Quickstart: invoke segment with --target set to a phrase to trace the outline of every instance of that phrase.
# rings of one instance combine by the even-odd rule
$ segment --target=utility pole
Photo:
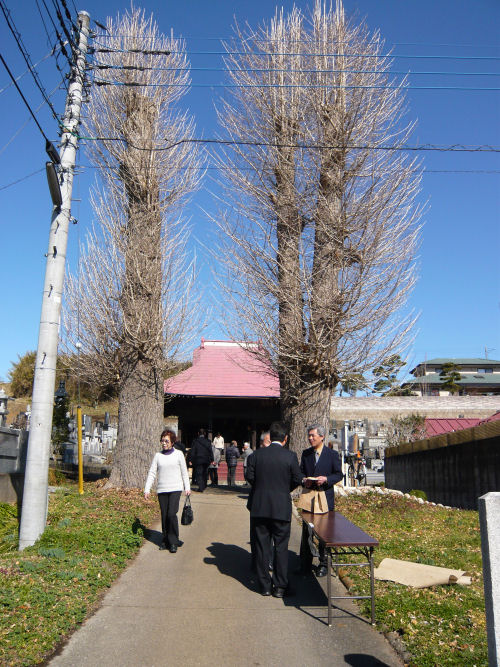
[[[62,198],[62,205],[53,209],[49,239],[35,370],[31,419],[26,466],[20,529],[19,549],[33,545],[44,531],[47,511],[48,491],[48,467],[49,461],[59,328],[68,233],[71,214],[71,199],[78,138],[77,133],[80,120],[90,18],[88,12],[80,12],[78,16],[79,34],[77,48],[74,52],[70,81],[66,103],[60,152],[60,187]]]

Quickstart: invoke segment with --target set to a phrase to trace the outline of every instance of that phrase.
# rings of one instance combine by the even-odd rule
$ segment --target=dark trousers
[[[167,547],[174,546],[178,546],[179,540],[179,530],[177,514],[179,506],[181,491],[159,493],[158,498],[161,510],[162,530],[164,543]]]
[[[257,578],[262,590],[270,590],[272,584],[273,586],[285,589],[288,583],[288,545],[290,534],[290,521],[284,521],[267,518],[253,517],[255,533],[256,564],[257,570]],[[275,549],[274,566],[272,578],[269,573],[269,566],[272,555],[272,541],[274,541]]]
[[[208,470],[209,477],[212,485],[218,485],[218,470],[217,468],[209,467]]]
[[[227,482],[228,486],[234,486],[235,482],[236,466],[228,466],[227,471]]]
[[[302,532],[300,550],[300,555],[301,567],[303,570],[307,570],[311,569],[313,558],[309,544],[309,530],[303,521],[302,523]],[[319,565],[322,566],[327,567],[327,556],[325,546],[320,542],[318,547],[319,557]]]
[[[251,561],[251,570],[256,572],[256,545],[255,524],[255,520],[250,516],[250,539]],[[271,543],[271,547],[270,569],[274,569],[274,548],[272,542],[272,536],[270,539]]]
[[[207,485],[208,467],[208,462],[203,464],[197,464],[193,466],[193,474],[195,477],[196,482],[195,482],[198,486],[198,491],[204,491]]]

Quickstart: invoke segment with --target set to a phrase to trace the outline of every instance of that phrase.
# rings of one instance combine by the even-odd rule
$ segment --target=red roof
[[[480,421],[481,424],[495,421],[500,420],[500,411],[498,411],[491,416]]]
[[[166,394],[197,396],[271,398],[280,398],[279,379],[267,364],[251,352],[251,348],[258,349],[258,343],[240,343],[232,341],[206,341],[202,339],[201,345],[193,352],[193,365],[189,368],[175,376],[165,381],[164,388]]]
[[[480,419],[472,418],[453,418],[449,419],[443,418],[425,418],[426,437],[430,437],[464,429],[476,426],[482,421]]]

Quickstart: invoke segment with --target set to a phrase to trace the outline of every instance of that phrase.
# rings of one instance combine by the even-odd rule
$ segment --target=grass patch
[[[94,484],[85,484],[85,494],[80,496],[76,487],[66,487],[50,495],[47,528],[37,543],[21,552],[17,552],[17,515],[15,506],[0,504],[0,587],[2,591],[0,603],[0,665],[37,665],[53,652],[60,642],[80,624],[95,607],[105,589],[109,587],[139,548],[143,540],[143,531],[158,515],[157,503],[146,503],[139,490],[121,491],[100,489]]]
[[[336,509],[367,532],[379,540],[380,545],[375,551],[375,566],[387,557],[468,571],[472,576],[472,584],[468,586],[449,585],[422,589],[415,589],[391,582],[376,581],[376,619],[379,630],[397,633],[412,656],[410,665],[414,667],[434,667],[467,665],[480,667],[488,663],[479,520],[477,512],[435,507],[397,496],[368,493],[361,496],[349,496],[336,499]],[[365,568],[349,568],[349,576],[353,581],[352,593],[369,594],[369,579]],[[369,618],[370,606],[369,601],[359,602],[363,612]]]

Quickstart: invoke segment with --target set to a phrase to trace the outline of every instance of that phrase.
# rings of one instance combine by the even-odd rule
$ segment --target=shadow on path
[[[381,661],[373,656],[368,654],[345,654],[344,657],[345,662],[353,667],[389,667],[388,663]]]
[[[144,537],[144,539],[154,544],[159,547],[163,542],[163,535],[161,531],[154,530],[145,526],[137,516],[132,525],[132,531],[135,535],[141,530]]]
[[[205,563],[215,565],[221,573],[238,581],[249,590],[258,591],[258,585],[256,577],[250,570],[251,560],[249,552],[241,547],[233,544],[226,544],[219,542],[215,542],[206,548],[212,556],[204,558]],[[326,603],[326,597],[320,585],[312,574],[307,576],[294,577],[293,573],[289,575],[289,584],[288,593],[283,601],[286,606],[293,606],[307,614],[319,618],[317,614],[313,614],[301,608],[306,607],[321,607],[323,613]],[[293,552],[289,550],[289,574],[300,565],[299,557]]]

